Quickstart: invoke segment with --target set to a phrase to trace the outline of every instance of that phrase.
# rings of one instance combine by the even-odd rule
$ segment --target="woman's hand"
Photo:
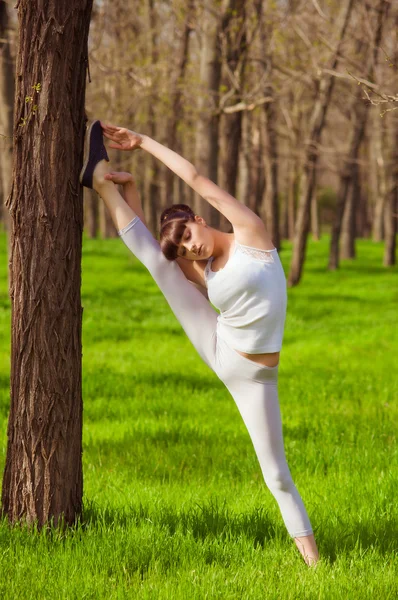
[[[130,173],[126,172],[117,172],[111,171],[113,172],[106,173],[104,177],[105,180],[112,181],[116,184],[123,185],[125,185],[131,183],[135,184],[135,181],[133,177]]]
[[[139,148],[143,141],[143,137],[137,133],[133,131],[101,122],[101,126],[103,130],[103,135],[114,143],[109,145],[110,148],[127,151],[131,151]]]

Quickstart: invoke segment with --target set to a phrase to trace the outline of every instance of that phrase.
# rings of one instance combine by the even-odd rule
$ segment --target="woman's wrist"
[[[147,145],[151,138],[145,134],[139,134],[142,140],[141,145],[140,143],[140,148],[147,150]]]

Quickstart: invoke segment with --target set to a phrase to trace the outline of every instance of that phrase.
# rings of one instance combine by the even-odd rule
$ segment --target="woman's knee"
[[[283,467],[275,470],[263,472],[265,481],[267,486],[272,493],[285,492],[289,492],[294,488],[294,484],[288,467],[287,465]]]

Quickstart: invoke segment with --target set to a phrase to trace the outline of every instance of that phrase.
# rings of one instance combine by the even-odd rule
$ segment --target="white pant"
[[[205,363],[214,371],[233,397],[248,430],[258,458],[266,484],[278,503],[286,528],[293,538],[312,534],[312,528],[302,501],[293,482],[285,457],[277,387],[278,367],[266,367],[242,356],[217,335],[217,320],[218,314],[202,294],[186,278],[176,261],[168,261],[164,256],[157,241],[139,218],[135,217],[119,234],[126,245],[150,272],[191,342]]]

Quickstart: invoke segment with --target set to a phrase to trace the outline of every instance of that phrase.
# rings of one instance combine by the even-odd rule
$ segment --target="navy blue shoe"
[[[103,134],[101,125],[98,119],[91,124],[86,133],[85,138],[84,160],[84,164],[79,177],[80,182],[84,187],[93,188],[93,173],[96,166],[101,160],[105,160],[109,162],[109,158],[103,142]]]

